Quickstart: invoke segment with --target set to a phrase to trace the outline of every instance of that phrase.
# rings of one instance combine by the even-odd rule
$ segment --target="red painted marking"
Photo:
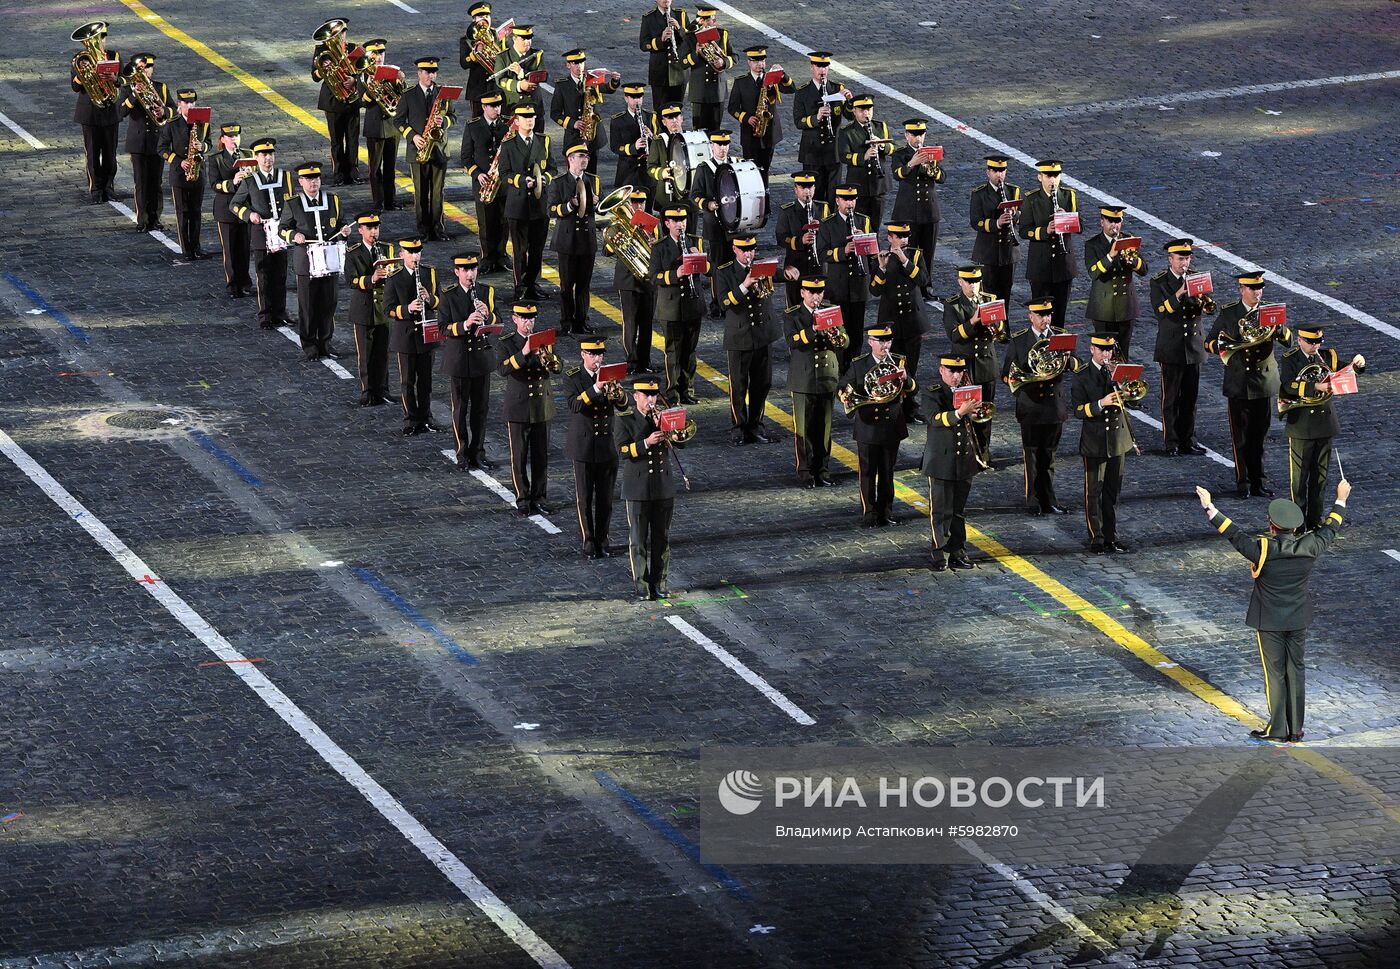
[[[1320,203],[1329,204],[1344,202],[1357,200],[1361,197],[1331,197],[1327,198],[1322,198],[1318,200]]]
[[[148,574],[141,579],[137,580],[140,584],[146,584],[154,586],[159,581]]]
[[[198,664],[197,668],[204,668],[221,665],[229,665],[239,663],[259,663],[268,661],[264,658],[259,657],[255,658],[227,661],[221,660],[209,661]]]
[[[0,819],[0,824],[8,824],[24,817],[24,812],[20,811],[6,816]]]

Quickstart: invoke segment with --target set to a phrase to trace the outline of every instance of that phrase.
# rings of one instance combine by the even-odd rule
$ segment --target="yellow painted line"
[[[1164,676],[1229,717],[1253,729],[1263,728],[1265,721],[1227,693],[1187,669],[1041,569],[992,538],[968,524],[968,538],[976,548],[1059,603],[1076,616]],[[137,0],[120,0],[137,16],[234,78],[307,127],[329,139],[329,132],[323,122],[214,50],[171,24]],[[1400,824],[1400,808],[1392,805],[1385,794],[1314,751],[1290,746],[1286,750],[1305,761],[1376,801],[1390,818]],[[927,500],[914,489],[896,482],[896,496],[926,515],[930,512]],[[789,432],[795,432],[792,416],[769,401],[764,413]],[[698,362],[697,373],[727,392],[728,378],[703,361]],[[852,470],[858,470],[858,456],[847,447],[833,442],[831,455]],[[474,217],[450,202],[444,202],[444,213],[475,231],[477,227]],[[593,301],[607,318],[620,326],[622,321],[619,309],[595,295]],[[557,281],[557,271],[545,264],[542,275]],[[653,346],[664,347],[664,340],[654,335]],[[411,179],[399,178],[399,184],[411,184]]]

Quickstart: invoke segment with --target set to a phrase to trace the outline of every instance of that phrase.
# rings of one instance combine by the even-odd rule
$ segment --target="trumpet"
[[[107,107],[115,102],[119,92],[119,86],[115,77],[101,74],[97,69],[96,64],[107,59],[104,42],[108,27],[107,22],[95,21],[80,26],[71,33],[70,40],[83,44],[83,49],[72,57],[72,72],[96,107]]]
[[[562,368],[562,363],[551,345],[546,345],[539,348],[540,363],[542,367],[552,374],[558,374]]]

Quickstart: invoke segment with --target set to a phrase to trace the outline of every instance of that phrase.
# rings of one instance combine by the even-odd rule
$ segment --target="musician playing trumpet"
[[[788,375],[788,388],[793,400],[796,470],[800,485],[805,488],[829,487],[836,483],[830,474],[832,412],[840,371],[840,351],[845,348],[847,340],[844,328],[817,330],[814,313],[822,307],[825,283],[819,276],[801,279],[798,304],[788,308],[785,314],[790,360]]]
[[[688,89],[692,110],[692,126],[695,130],[714,131],[721,127],[724,106],[724,89],[723,72],[734,66],[735,58],[730,43],[728,30],[716,26],[717,7],[697,5],[694,29],[684,38],[683,62],[690,70]],[[698,34],[710,28],[718,30],[718,39],[704,44],[699,43]]]
[[[973,477],[990,466],[982,436],[976,432],[974,416],[981,404],[973,399],[955,403],[954,391],[964,385],[972,386],[974,382],[969,378],[966,358],[959,356],[942,356],[939,360],[940,381],[924,391],[924,408],[928,421],[921,471],[930,479],[929,491],[932,569],[941,573],[947,569],[966,570],[974,568],[966,554],[965,508]]]
[[[381,222],[379,214],[369,210],[356,215],[355,224],[359,239],[347,246],[344,277],[351,290],[348,313],[353,330],[357,358],[360,392],[358,406],[378,406],[396,400],[387,390],[387,370],[390,321],[382,299],[390,268],[389,264],[378,265],[382,261],[395,258],[393,243],[380,244]]]
[[[563,380],[564,396],[570,411],[565,454],[573,463],[577,513],[584,556],[595,560],[610,556],[607,548],[613,504],[613,492],[618,472],[619,454],[614,435],[615,415],[628,409],[628,396],[618,383],[602,381],[599,372],[604,362],[606,344],[602,338],[580,341],[581,365],[567,370]]]
[[[497,466],[486,454],[484,439],[489,400],[490,378],[496,367],[495,342],[482,329],[497,322],[495,289],[479,281],[480,257],[477,252],[458,252],[453,258],[454,282],[449,282],[443,290],[437,316],[445,336],[441,372],[449,381],[456,464],[460,470],[493,469]]]
[[[1095,334],[1091,339],[1091,363],[1076,374],[1072,388],[1071,405],[1081,421],[1080,450],[1084,465],[1084,505],[1091,552],[1098,554],[1127,553],[1129,549],[1117,541],[1117,511],[1128,451],[1136,448],[1122,397],[1112,378],[1116,340],[1112,334]]]
[[[546,502],[547,491],[549,422],[555,413],[550,374],[557,369],[557,359],[549,347],[534,348],[529,345],[529,338],[535,331],[538,308],[535,304],[516,302],[512,309],[512,329],[499,340],[497,373],[506,379],[502,410],[507,426],[512,468],[512,484],[516,499],[516,509],[522,515],[548,513],[553,510]]]
[[[1032,298],[1029,307],[1029,326],[1012,334],[1001,372],[1015,398],[1015,415],[1020,427],[1024,465],[1024,497],[1028,514],[1066,514],[1067,510],[1058,503],[1055,491],[1056,453],[1068,415],[1068,405],[1062,389],[1065,372],[1077,372],[1082,363],[1065,351],[1063,367],[1039,370],[1031,359],[1033,349],[1042,364],[1054,358],[1047,345],[1050,337],[1065,333],[1052,326],[1053,303],[1049,297]]]
[[[1279,404],[1289,446],[1290,497],[1303,510],[1305,530],[1314,530],[1322,525],[1324,493],[1327,487],[1330,469],[1333,438],[1341,429],[1331,401],[1333,374],[1344,367],[1337,349],[1323,349],[1324,330],[1319,324],[1296,329],[1296,346],[1283,354],[1280,369]],[[1362,355],[1356,354],[1348,362],[1356,373],[1364,370],[1366,362]]]
[[[674,509],[676,487],[671,465],[671,444],[658,426],[657,413],[659,385],[654,378],[636,378],[632,385],[634,408],[623,413],[618,423],[617,438],[619,456],[626,459],[621,471],[621,496],[625,502],[629,533],[629,559],[633,581],[640,601],[653,601],[668,597],[667,576],[670,553],[669,533]]]
[[[603,129],[603,96],[616,91],[621,83],[621,75],[615,71],[609,71],[602,84],[592,85],[588,84],[587,53],[584,49],[573,49],[563,54],[570,77],[558,81],[551,99],[550,116],[563,130],[563,148],[566,154],[574,145],[584,145],[588,150],[587,172],[596,176],[599,156],[606,143],[606,135]]]
[[[862,509],[862,527],[886,527],[901,524],[893,515],[894,487],[894,470],[900,442],[908,436],[904,399],[916,392],[916,383],[905,369],[905,359],[891,352],[894,331],[888,324],[876,322],[866,330],[870,352],[853,360],[839,381],[837,392],[851,417],[857,450]]]
[[[1207,450],[1196,442],[1195,419],[1201,367],[1207,357],[1202,320],[1204,309],[1202,302],[1188,294],[1186,280],[1193,258],[1193,243],[1188,237],[1168,241],[1164,246],[1168,266],[1151,277],[1150,299],[1157,321],[1157,332],[1153,359],[1159,363],[1161,371],[1161,415],[1166,455],[1204,455]]]
[[[720,267],[716,275],[717,290],[721,293],[725,316],[724,340],[729,372],[729,393],[732,421],[731,446],[740,446],[756,442],[771,443],[772,439],[762,422],[773,374],[771,344],[782,335],[770,305],[773,288],[772,278],[755,276],[753,268],[758,240],[752,236],[742,236],[732,241],[733,260]]]
[[[399,372],[404,435],[418,435],[442,429],[431,419],[432,352],[436,344],[425,341],[425,321],[431,319],[436,323],[439,300],[436,269],[422,264],[423,239],[415,237],[399,240],[399,254],[404,268],[389,278],[385,286],[383,301],[388,316],[394,321],[389,346],[396,353]]]

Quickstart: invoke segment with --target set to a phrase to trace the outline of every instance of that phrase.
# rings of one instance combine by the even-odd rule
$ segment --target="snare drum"
[[[310,277],[317,278],[340,274],[343,270],[346,245],[342,242],[321,243],[311,242],[306,244]]]
[[[287,244],[279,234],[280,224],[279,219],[266,219],[261,222],[265,235],[265,247],[267,252],[273,253],[282,251],[287,248]]]
[[[705,131],[685,131],[672,138],[670,145],[670,159],[672,163],[679,165],[684,174],[682,189],[688,194],[694,171],[701,164],[711,158],[711,153],[708,135]]]
[[[766,193],[761,171],[752,160],[740,160],[719,166],[716,173],[716,183],[719,200],[718,215],[726,230],[731,233],[756,231],[765,225],[767,217]]]

